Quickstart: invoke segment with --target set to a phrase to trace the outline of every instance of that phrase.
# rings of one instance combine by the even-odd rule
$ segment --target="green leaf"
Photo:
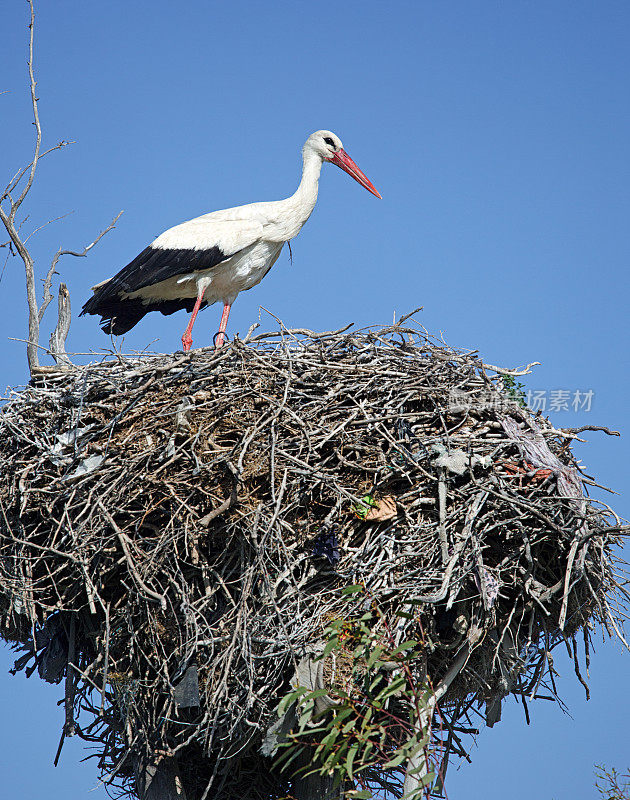
[[[330,753],[326,759],[324,766],[325,766],[328,773],[331,774],[334,770],[340,760],[341,760],[345,753],[345,747],[341,746],[334,750]]]
[[[334,724],[338,725],[345,719],[352,714],[354,710],[346,707],[341,709],[335,713],[334,718]]]
[[[378,685],[383,683],[384,681],[384,677],[385,676],[378,674],[374,679],[369,686],[368,693],[372,694]]]
[[[425,771],[426,767],[424,760],[419,766],[411,769],[408,769],[408,773],[412,775],[418,774],[419,773]]]
[[[384,648],[380,645],[376,645],[373,649],[368,658],[365,664],[369,670],[374,664],[381,656]]]
[[[426,734],[419,740],[418,741],[418,746],[421,747],[425,747],[429,742],[429,736],[430,735]]]
[[[311,721],[313,714],[313,705],[308,703],[304,710],[300,715],[298,719],[298,723],[300,730],[303,730],[306,725]]]
[[[361,518],[365,517],[371,507],[377,507],[378,505],[371,494],[366,494],[368,495],[363,496],[357,504],[351,506],[352,510],[355,514]]]
[[[283,772],[287,770],[289,766],[302,752],[302,747],[295,749],[295,752],[291,753],[291,751],[286,751],[291,755],[285,763],[280,766],[280,770]],[[279,761],[275,762],[279,765]]]
[[[433,782],[435,778],[435,774],[434,771],[431,771],[423,778],[421,782],[423,786],[425,786]]]
[[[342,731],[341,731],[344,736],[348,734],[351,730],[355,729],[357,725],[357,721],[356,719],[352,719],[343,726]]]
[[[277,709],[277,713],[278,717],[283,717],[285,714],[288,708],[294,700],[290,695],[283,697],[280,702]]]
[[[328,695],[328,690],[326,689],[318,689],[310,692],[308,696],[308,701],[313,700],[320,697]]]
[[[324,637],[329,638],[338,635],[343,628],[344,624],[342,620],[337,619],[331,621],[328,625],[324,632]]]
[[[353,779],[353,762],[358,750],[359,746],[358,744],[353,744],[349,749],[346,759],[346,770],[348,775],[351,780]]]
[[[278,753],[274,759],[275,764],[279,765],[286,760],[294,753],[294,749],[296,746],[294,742],[286,742],[280,745],[280,747],[292,748],[290,749],[285,749],[281,752]],[[303,749],[300,746],[299,750]]]
[[[318,774],[324,774],[323,769],[318,765],[314,767],[311,765],[307,765],[296,769],[294,774],[295,776],[299,775],[303,777],[307,777],[311,775]]]
[[[403,762],[407,760],[407,757],[405,753],[400,753],[383,765],[383,768],[386,769],[392,768],[400,766]]]
[[[414,733],[405,743],[403,746],[408,753],[416,748],[417,748],[418,744],[417,737]]]
[[[431,698],[433,693],[430,689],[427,689],[420,697],[420,701],[421,705],[426,706]]]
[[[415,759],[418,755],[424,751],[424,745],[420,744],[410,748],[405,746],[401,749],[404,749],[406,757],[410,760]],[[413,774],[420,768],[415,768],[409,771]]]
[[[371,791],[367,790],[351,790],[345,793],[348,798],[352,798],[352,800],[370,800],[373,796]]]
[[[353,654],[353,658],[355,662],[361,660],[363,656],[363,653],[365,649],[365,645],[362,643],[354,649]]]
[[[341,589],[341,593],[345,595],[356,593],[363,591],[364,587],[358,583],[354,585],[350,585]]]
[[[379,692],[377,696],[380,701],[383,701],[394,695],[399,694],[405,690],[407,684],[405,678],[401,677],[397,677],[391,680],[389,685]]]
[[[321,658],[325,658],[333,649],[337,649],[339,646],[339,638],[335,635],[330,638],[327,643],[321,656]]]
[[[340,731],[338,728],[333,728],[321,741],[317,748],[316,747],[315,755],[324,752],[328,752],[332,747],[336,738],[339,735]]]
[[[305,687],[297,687],[296,689],[285,696],[280,702],[278,708],[278,716],[283,716],[288,706],[289,705],[299,699],[303,695],[307,694],[309,690]]]
[[[414,640],[408,640],[397,647],[390,653],[390,657],[394,657],[393,656],[411,649],[413,649],[418,646],[418,642]]]

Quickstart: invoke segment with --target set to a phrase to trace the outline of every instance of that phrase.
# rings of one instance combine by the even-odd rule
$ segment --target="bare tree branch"
[[[66,213],[54,218],[49,220],[36,228],[23,240],[25,244],[42,229],[53,223],[61,220],[68,216],[74,212],[68,212]]]
[[[29,368],[31,372],[39,366],[36,343],[39,339],[39,322],[37,312],[37,300],[35,290],[34,265],[33,259],[20,238],[13,221],[0,206],[0,219],[4,224],[15,247],[25,266],[27,289],[27,298],[29,310],[29,323],[27,353]]]
[[[38,107],[38,99],[36,96],[36,82],[34,74],[34,34],[35,14],[33,0],[28,0],[30,11],[30,19],[29,28],[30,32],[29,41],[29,53],[28,66],[30,82],[30,89],[34,121],[36,132],[36,140],[33,159],[31,163],[31,169],[25,186],[17,201],[14,201],[11,213],[13,219],[17,210],[27,195],[33,183],[38,162],[42,136],[41,125],[39,118]]]
[[[33,166],[34,161],[32,161],[19,170],[15,174],[9,183],[5,188],[3,193],[0,198],[0,202],[8,198],[13,203],[10,193],[20,182],[22,178]],[[75,142],[71,140],[62,140],[57,144],[42,153],[38,153],[37,160],[39,161],[47,155]]]
[[[95,246],[106,233],[113,229],[122,212],[115,217],[111,224],[80,252],[59,249],[54,257],[43,282],[43,303],[38,307],[35,279],[35,263],[26,245],[31,237],[55,219],[36,228],[24,239],[19,230],[24,223],[16,224],[16,213],[32,188],[39,159],[71,143],[64,140],[41,153],[42,131],[39,117],[34,64],[34,39],[35,17],[34,0],[27,0],[30,9],[28,70],[33,118],[36,134],[33,156],[29,164],[17,171],[6,186],[0,200],[0,218],[9,236],[9,242],[0,246],[9,245],[10,254],[13,246],[25,265],[28,314],[27,359],[31,374],[41,369],[38,356],[40,327],[43,316],[54,295],[51,289],[58,261],[64,254],[82,258]],[[65,341],[70,327],[70,299],[66,285],[61,283],[59,291],[59,312],[57,325],[50,339],[50,353],[58,364],[67,365],[71,362],[65,352]],[[26,180],[16,200],[11,193],[18,188],[26,176]],[[8,199],[8,207],[3,208],[1,203]]]
[[[109,232],[115,228],[115,224],[123,213],[122,209],[114,218],[107,228],[106,228],[89,244],[80,252],[59,249],[52,260],[51,265],[44,280],[43,293],[43,301],[38,313],[38,317],[40,324],[47,308],[53,298],[51,291],[52,278],[56,274],[56,267],[60,258],[65,255],[71,255],[77,257],[86,257],[89,251]]]
[[[27,195],[33,183],[40,151],[42,134],[38,111],[38,103],[36,95],[36,83],[34,73],[34,34],[35,14],[33,0],[28,0],[30,9],[29,38],[29,52],[28,65],[31,97],[36,135],[34,154],[30,167],[30,171],[25,185],[17,200],[10,200],[10,209],[8,213],[0,207],[0,217],[25,266],[26,277],[27,299],[29,311],[29,323],[27,353],[29,368],[31,372],[39,366],[38,354],[36,344],[39,340],[39,321],[37,311],[37,301],[35,287],[35,276],[33,259],[21,239],[15,225],[15,217],[19,207]]]
[[[69,331],[71,320],[71,309],[70,296],[67,287],[65,283],[61,283],[59,287],[58,302],[58,320],[55,329],[51,335],[49,342],[50,353],[58,365],[70,366],[71,362],[65,351],[65,341]]]

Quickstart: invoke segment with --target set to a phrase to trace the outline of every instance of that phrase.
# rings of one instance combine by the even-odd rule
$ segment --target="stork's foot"
[[[186,353],[190,351],[192,344],[193,341],[191,336],[189,335],[183,334],[182,339],[183,351]]]
[[[213,338],[213,342],[215,349],[218,349],[224,345],[226,339],[226,335],[224,331],[220,331],[215,334]]]

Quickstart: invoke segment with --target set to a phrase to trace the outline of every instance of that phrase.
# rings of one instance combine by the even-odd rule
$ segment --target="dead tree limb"
[[[9,200],[9,209],[7,213],[0,205],[0,217],[13,243],[25,266],[27,295],[29,311],[29,323],[27,353],[29,368],[31,372],[39,366],[37,347],[39,339],[39,324],[35,286],[35,272],[33,259],[20,237],[15,221],[17,211],[32,187],[40,153],[42,133],[38,110],[38,100],[36,94],[36,82],[34,72],[34,34],[35,14],[33,0],[28,0],[30,9],[28,70],[29,74],[31,99],[36,136],[33,159],[30,164],[9,183],[3,197]],[[16,200],[12,199],[11,192],[17,185],[24,174],[28,174],[25,185]]]
[[[59,249],[54,257],[44,280],[42,305],[37,303],[35,262],[26,244],[33,234],[49,223],[44,223],[24,238],[20,231],[21,224],[16,221],[17,212],[29,193],[33,185],[39,160],[44,156],[68,145],[69,141],[62,141],[41,153],[42,131],[38,108],[37,85],[34,67],[34,41],[35,15],[34,0],[27,0],[30,9],[28,70],[33,121],[36,133],[32,159],[27,165],[18,170],[7,184],[0,197],[0,218],[9,236],[10,242],[23,262],[25,270],[28,313],[27,360],[31,374],[40,369],[38,351],[39,347],[40,327],[44,314],[53,297],[51,289],[58,261],[62,255],[85,256],[115,225],[122,212],[117,215],[107,228],[80,252]],[[59,315],[57,325],[51,338],[50,351],[57,364],[69,365],[70,361],[65,352],[65,343],[70,323],[70,302],[67,287],[62,283],[59,292]],[[18,191],[17,197],[12,196]]]
[[[51,290],[53,276],[57,273],[56,268],[60,258],[65,255],[70,255],[76,257],[86,257],[89,251],[109,232],[114,229],[117,221],[124,212],[121,210],[113,219],[111,223],[89,244],[80,252],[59,248],[52,261],[43,283],[43,302],[39,309],[38,314],[39,322],[41,322],[44,314],[53,297]]]

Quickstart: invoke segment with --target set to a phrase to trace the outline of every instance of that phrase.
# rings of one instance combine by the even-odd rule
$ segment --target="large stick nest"
[[[186,355],[113,358],[72,371],[46,374],[9,398],[0,417],[0,635],[25,649],[15,666],[66,686],[66,735],[77,733],[95,745],[104,779],[133,790],[142,758],[176,755],[188,796],[226,798],[283,796],[288,788],[259,750],[301,658],[317,649],[329,620],[351,618],[359,601],[340,591],[350,584],[363,584],[371,601],[391,616],[398,640],[415,636],[425,643],[417,680],[450,681],[439,709],[450,752],[464,753],[460,734],[479,713],[494,725],[506,695],[557,697],[551,649],[565,640],[580,674],[576,634],[582,635],[588,661],[589,632],[597,622],[613,633],[620,622],[617,556],[620,522],[608,508],[585,497],[584,478],[569,449],[575,431],[561,430],[525,409],[512,380],[474,354],[455,351],[415,328],[398,327],[322,334],[285,330]],[[457,657],[463,666],[456,676],[448,673]]]

